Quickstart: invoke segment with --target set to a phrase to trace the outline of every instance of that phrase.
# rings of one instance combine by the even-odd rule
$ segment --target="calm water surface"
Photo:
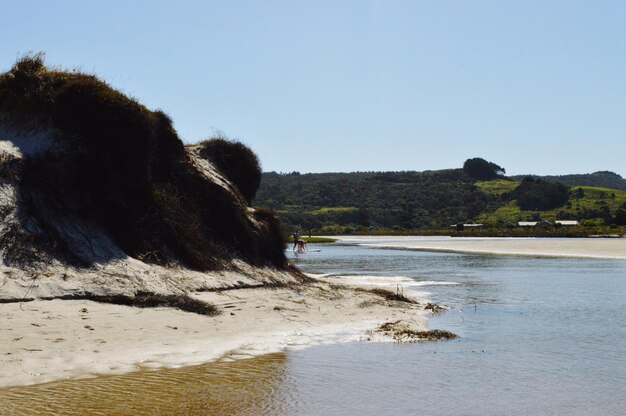
[[[451,307],[447,313],[430,320],[429,327],[447,329],[461,335],[458,341],[408,344],[352,344],[317,347],[228,363],[224,362],[173,370],[163,370],[0,390],[4,414],[52,414],[333,415],[418,415],[434,413],[448,415],[626,415],[626,261],[535,258],[446,254],[333,245],[324,245],[321,250],[292,259],[306,272],[348,276],[360,283],[379,284],[384,281]]]

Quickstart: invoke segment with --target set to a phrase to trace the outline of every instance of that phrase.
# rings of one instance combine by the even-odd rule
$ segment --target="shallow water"
[[[223,362],[188,368],[163,370],[0,390],[1,414],[64,414],[321,415],[396,415],[432,413],[470,415],[626,415],[626,261],[536,258],[464,255],[326,245],[322,249],[293,259],[305,272],[346,276],[361,284],[390,284],[406,292],[412,291],[451,308],[447,313],[431,319],[429,327],[447,329],[461,335],[458,341],[408,344],[383,344],[361,343],[318,347],[233,362]]]
[[[287,358],[284,353],[259,356],[254,359],[212,363],[198,366],[131,373],[117,376],[105,376],[88,379],[61,381],[26,387],[5,388],[0,390],[0,414],[7,415],[219,415],[285,414],[280,407],[285,400],[274,400],[273,391],[284,385]]]

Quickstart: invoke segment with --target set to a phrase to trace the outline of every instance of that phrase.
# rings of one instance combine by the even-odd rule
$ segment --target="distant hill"
[[[595,225],[611,225],[626,212],[626,183],[619,175],[609,172],[597,172],[593,174],[552,177],[533,176],[532,181],[524,176],[507,177],[499,174],[495,180],[479,180],[461,168],[435,171],[370,172],[303,174],[296,172],[285,174],[264,172],[254,205],[275,209],[288,230],[297,227],[323,232],[370,232],[378,230],[400,230],[449,229],[452,224],[479,222],[494,227],[509,226],[520,221],[541,219],[552,221],[559,219],[575,219]],[[501,168],[494,164],[496,173]],[[553,186],[553,182],[562,182],[557,186]]]
[[[254,205],[266,207],[276,210],[288,227],[300,225],[306,228],[319,229],[325,225],[344,224],[366,227],[372,226],[390,228],[395,227],[415,229],[443,227],[475,217],[482,212],[496,209],[501,204],[499,195],[486,194],[474,185],[474,180],[460,169],[450,169],[437,171],[415,172],[371,172],[304,174],[279,174],[274,172],[264,173]]]
[[[511,176],[510,178],[517,181],[521,181],[524,177],[529,176],[551,182],[559,182],[569,186],[590,186],[621,190],[626,192],[626,180],[616,173],[608,171],[599,171],[594,173],[584,174],[574,174],[553,176],[523,175]]]

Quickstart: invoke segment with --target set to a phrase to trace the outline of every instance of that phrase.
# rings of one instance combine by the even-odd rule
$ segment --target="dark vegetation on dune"
[[[239,190],[250,206],[255,196],[260,185],[262,176],[260,164],[256,155],[247,147],[241,143],[236,141],[231,141],[222,137],[215,137],[200,143],[200,155],[207,159],[223,173]]]
[[[63,233],[52,219],[70,215],[103,230],[125,253],[142,261],[164,265],[179,264],[198,270],[218,269],[224,266],[224,260],[238,258],[254,265],[267,265],[283,268],[287,266],[280,223],[270,211],[260,210],[253,213],[255,221],[248,218],[248,207],[240,201],[253,199],[260,182],[261,170],[253,152],[241,144],[205,142],[202,146],[202,156],[213,162],[241,193],[243,199],[233,197],[228,190],[209,180],[195,169],[190,156],[165,113],[150,110],[91,75],[45,68],[41,54],[20,59],[9,72],[0,75],[0,126],[20,131],[45,128],[55,132],[56,150],[26,157],[22,160],[5,160],[0,170],[4,180],[9,180],[8,175],[17,175],[19,207],[23,216],[36,219],[37,237],[30,236],[27,223],[12,235],[1,236],[5,252],[16,250],[16,259],[29,255],[23,251],[36,245],[24,239],[36,239],[40,242],[35,251],[42,250],[50,256],[79,263],[90,262],[64,248]]]

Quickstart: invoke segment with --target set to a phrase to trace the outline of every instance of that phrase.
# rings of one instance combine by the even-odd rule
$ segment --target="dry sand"
[[[470,238],[444,237],[388,236],[333,236],[341,242],[375,247],[411,249],[415,250],[483,254],[531,256],[581,258],[616,259],[626,259],[626,238]]]
[[[217,359],[236,358],[310,345],[372,339],[366,332],[385,322],[400,320],[408,322],[416,329],[424,329],[427,315],[422,306],[400,302],[390,302],[370,293],[356,292],[347,288],[321,282],[312,285],[275,289],[257,288],[197,293],[193,296],[220,306],[222,313],[214,318],[167,308],[146,309],[100,303],[84,300],[37,300],[30,302],[0,304],[0,387],[42,383],[54,380],[133,371],[141,368],[172,367],[197,364]]]

